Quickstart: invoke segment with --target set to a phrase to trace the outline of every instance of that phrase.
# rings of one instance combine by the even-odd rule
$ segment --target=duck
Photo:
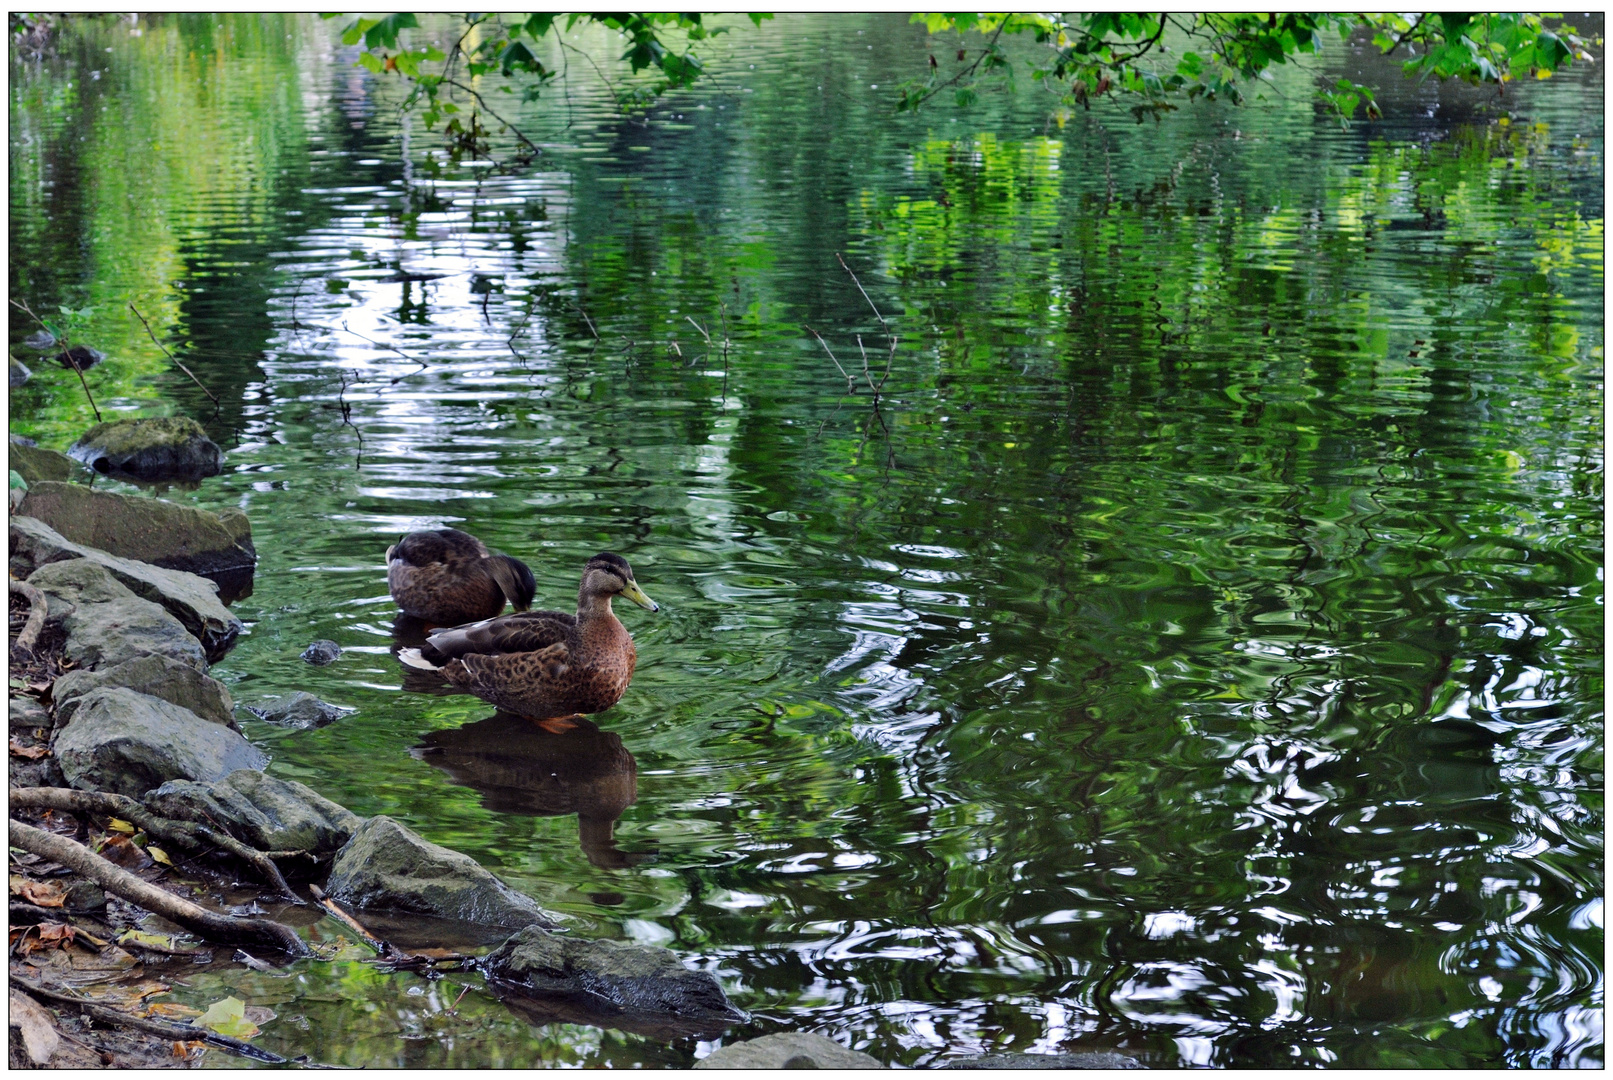
[[[410,532],[386,550],[387,575],[390,594],[403,612],[433,626],[456,626],[500,615],[507,601],[519,612],[530,608],[537,587],[530,567],[518,559],[491,551],[477,537],[454,528]]]
[[[621,699],[637,665],[633,638],[612,611],[612,600],[618,595],[653,613],[660,607],[644,593],[625,557],[605,551],[590,558],[584,567],[575,614],[548,610],[524,611],[431,631],[423,647],[401,649],[397,657],[407,668],[438,672],[445,680],[508,712],[524,716],[557,733],[572,727],[571,717],[607,710]]]

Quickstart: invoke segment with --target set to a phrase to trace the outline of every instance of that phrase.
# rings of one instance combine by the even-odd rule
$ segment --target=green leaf
[[[210,1030],[218,1034],[247,1040],[260,1032],[258,1026],[245,1018],[245,1002],[232,996],[212,1004],[203,1014],[192,1021],[193,1026]]]
[[[360,53],[356,63],[377,74],[384,72],[384,64],[382,60],[370,52]]]
[[[372,49],[379,47],[392,48],[396,46],[398,34],[402,29],[419,27],[418,21],[413,13],[395,13],[375,22],[365,33],[365,43],[367,48]]]

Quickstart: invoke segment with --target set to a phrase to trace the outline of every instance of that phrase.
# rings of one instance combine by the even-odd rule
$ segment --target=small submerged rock
[[[335,662],[340,656],[342,651],[339,645],[329,640],[321,639],[313,642],[302,652],[301,659],[316,666],[324,666]]]
[[[13,356],[9,359],[8,376],[8,386],[14,387],[23,385],[31,378],[32,372],[29,368]]]
[[[31,334],[20,343],[23,347],[35,352],[46,353],[57,347],[58,340],[52,332],[42,329]]]
[[[556,926],[556,917],[541,908],[535,900],[513,889],[468,856],[425,840],[387,816],[377,816],[366,821],[337,855],[326,888],[332,898],[358,908],[410,913],[507,930],[534,924],[545,927]]]
[[[123,473],[145,480],[178,479],[198,479],[219,474],[222,470],[222,451],[193,419],[182,417],[115,420],[95,425],[69,447],[68,454],[102,473]]]
[[[102,687],[85,694],[69,724],[58,732],[54,752],[69,783],[81,789],[108,791],[135,797],[170,780],[220,781],[238,769],[262,769],[269,760],[239,734],[170,703],[122,687]]]
[[[556,935],[533,925],[517,932],[486,958],[483,968],[504,992],[506,1002],[535,1022],[557,1019],[609,1026],[668,1040],[694,1034],[714,1035],[748,1017],[730,1003],[718,982],[709,972],[689,970],[671,950],[625,942]]]
[[[789,1032],[770,1035],[721,1047],[694,1065],[695,1069],[709,1070],[884,1069],[884,1065],[870,1055],[848,1049],[821,1034]]]
[[[322,727],[356,710],[326,703],[306,692],[300,691],[246,705],[247,710],[264,721],[301,729]]]
[[[93,348],[82,345],[75,345],[57,354],[56,359],[65,369],[83,371],[92,368],[105,360],[105,354]]]

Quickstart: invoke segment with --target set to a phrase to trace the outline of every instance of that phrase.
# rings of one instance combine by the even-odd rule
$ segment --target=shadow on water
[[[590,864],[605,869],[628,868],[652,858],[651,854],[622,852],[614,843],[614,826],[626,808],[637,800],[637,764],[616,733],[604,731],[587,719],[575,719],[576,727],[558,735],[545,730],[527,718],[502,712],[462,727],[430,732],[411,753],[445,772],[451,780],[481,792],[483,805],[492,812],[545,817],[576,814],[579,822],[579,843]]]

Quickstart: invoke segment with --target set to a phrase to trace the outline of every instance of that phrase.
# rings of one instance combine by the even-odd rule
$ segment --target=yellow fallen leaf
[[[174,865],[170,858],[164,850],[154,845],[149,845],[146,849],[148,855],[159,864],[170,867]]]
[[[126,821],[116,818],[112,818],[106,827],[110,830],[130,835],[134,834],[137,830],[136,826]]]
[[[204,1028],[229,1037],[248,1039],[259,1033],[259,1027],[245,1017],[246,1008],[243,1001],[232,996],[212,1004],[203,1014],[192,1021],[193,1026]]]

